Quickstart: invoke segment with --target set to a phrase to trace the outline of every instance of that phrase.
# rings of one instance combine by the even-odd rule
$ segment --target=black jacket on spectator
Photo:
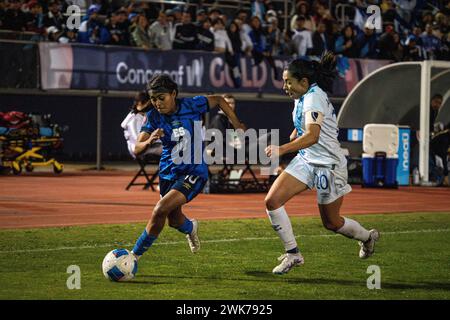
[[[192,50],[196,49],[197,35],[197,27],[192,23],[185,24],[178,24],[176,27],[175,34],[173,42],[173,49],[188,50]]]
[[[315,31],[312,36],[313,49],[312,47],[309,51],[310,56],[311,55],[316,55],[320,56],[325,50],[329,50],[333,51],[334,47],[333,43],[330,38],[326,33],[320,34],[319,32]]]
[[[3,24],[2,28],[4,29],[18,31],[24,31],[25,29],[26,19],[26,15],[20,9],[18,10],[13,10],[9,9],[5,12]]]
[[[379,58],[382,59],[393,60],[397,60],[393,53],[396,49],[397,48],[397,44],[395,43],[394,36],[390,33],[383,33],[380,37],[378,41],[379,54]]]
[[[108,23],[107,28],[111,36],[109,44],[114,45],[119,45],[126,46],[130,45],[130,35],[128,31],[128,27],[126,24],[122,24],[118,23],[113,25],[114,24]],[[115,37],[113,36],[117,36],[117,38]]]
[[[50,10],[44,18],[44,23],[45,27],[55,26],[58,30],[63,30],[65,27],[66,20],[60,11],[57,15],[54,15]]]
[[[423,60],[422,53],[421,55],[421,50],[420,46],[416,46],[418,45],[412,47],[405,45],[403,48],[403,60],[406,61],[419,61]]]
[[[199,27],[197,30],[197,40],[196,49],[200,50],[209,51],[213,51],[214,49],[214,35],[210,30]]]

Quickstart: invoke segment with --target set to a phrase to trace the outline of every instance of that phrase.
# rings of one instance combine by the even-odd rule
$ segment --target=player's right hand
[[[164,133],[163,129],[159,128],[155,130],[151,133],[149,140],[152,142],[153,142],[163,137],[164,137]]]

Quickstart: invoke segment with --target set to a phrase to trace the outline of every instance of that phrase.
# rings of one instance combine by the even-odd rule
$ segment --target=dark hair
[[[305,78],[307,78],[310,85],[314,83],[318,83],[316,84],[325,91],[332,92],[333,79],[334,79],[337,73],[336,70],[336,58],[332,52],[328,51],[322,55],[320,62],[314,61],[308,61],[300,59],[297,59],[291,62],[286,69],[290,74],[290,75],[298,80]]]
[[[223,97],[225,99],[231,99],[235,100],[235,98],[232,94],[228,93],[226,94],[224,94]]]
[[[430,99],[433,100],[437,98],[440,98],[438,99],[443,100],[443,96],[440,94],[436,94]]]
[[[175,90],[176,91],[176,95],[178,95],[178,86],[175,81],[173,81],[171,77],[169,75],[165,74],[157,74],[152,77],[148,83],[146,88],[147,92],[152,91],[164,93],[171,93]]]
[[[131,107],[131,112],[135,113],[135,114],[139,112],[146,112],[153,106],[150,104],[144,109],[140,111],[137,110],[137,106],[139,103],[144,104],[148,102],[150,98],[147,91],[145,90],[139,92],[135,95],[133,104]]]

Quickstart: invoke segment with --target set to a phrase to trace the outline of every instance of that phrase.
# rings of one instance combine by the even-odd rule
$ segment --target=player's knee
[[[167,207],[162,204],[158,203],[155,207],[153,211],[153,218],[156,219],[163,219],[165,220],[167,216],[170,212]]]
[[[274,197],[266,197],[265,200],[265,205],[268,211],[269,210],[275,210],[281,207],[282,205],[283,204]]]
[[[169,217],[168,219],[168,223],[169,227],[177,229],[181,226],[177,223],[178,222],[171,220]]]

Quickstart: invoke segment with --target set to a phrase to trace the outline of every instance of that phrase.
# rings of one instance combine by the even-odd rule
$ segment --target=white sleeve
[[[319,112],[325,115],[327,108],[327,104],[325,98],[323,97],[319,94],[310,93],[310,94],[305,95],[303,103],[303,112],[314,111]]]
[[[308,48],[313,48],[312,37],[312,36],[311,32],[306,33],[309,35],[306,38],[306,43],[307,41],[306,48],[310,49]]]

